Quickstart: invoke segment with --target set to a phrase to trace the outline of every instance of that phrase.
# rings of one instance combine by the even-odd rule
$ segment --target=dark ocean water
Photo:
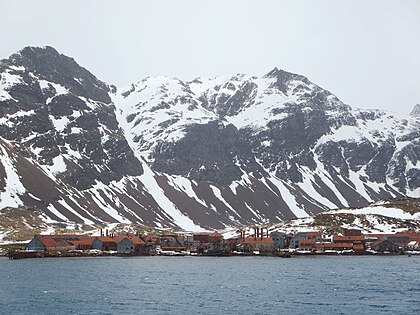
[[[31,259],[10,261],[0,257],[0,314],[420,314],[420,257],[342,257],[330,256],[326,257],[295,257],[288,259],[265,257],[231,257],[221,258],[199,257],[145,257],[125,258],[111,257],[93,258]]]

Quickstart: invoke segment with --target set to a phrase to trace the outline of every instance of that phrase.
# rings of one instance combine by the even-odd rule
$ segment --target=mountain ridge
[[[274,222],[318,213],[325,210],[350,206],[363,206],[375,201],[399,197],[420,195],[420,172],[417,165],[420,156],[418,118],[374,110],[357,110],[343,103],[330,92],[309,81],[306,77],[275,68],[262,77],[241,74],[215,79],[198,78],[188,81],[165,77],[149,77],[132,84],[128,89],[118,89],[99,80],[71,58],[61,55],[53,47],[41,48],[25,48],[20,52],[0,61],[0,153],[0,191],[2,195],[0,206],[37,206],[53,221],[72,221],[81,223],[130,222],[159,227],[178,227],[195,230],[265,222]],[[50,196],[39,198],[39,187],[52,184]],[[23,164],[39,174],[35,180],[29,172],[23,173]],[[3,142],[19,154],[19,159],[8,153]],[[13,177],[18,189],[6,188]]]

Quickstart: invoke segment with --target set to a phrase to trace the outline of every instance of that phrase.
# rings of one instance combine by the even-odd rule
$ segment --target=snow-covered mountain
[[[190,82],[168,77],[149,77],[122,89],[104,83],[74,61],[49,47],[40,48],[28,47],[0,62],[0,208],[25,206],[39,208],[52,221],[92,224],[106,222],[131,222],[160,227],[178,227],[189,230],[217,228],[247,224],[273,222],[316,214],[324,210],[353,206],[363,206],[375,201],[398,197],[417,197],[420,193],[420,158],[419,131],[420,117],[415,109],[410,116],[375,110],[359,110],[342,103],[337,97],[302,76],[275,69],[261,77],[238,74],[230,77],[198,78]]]
[[[298,232],[322,230],[326,234],[342,233],[344,229],[357,229],[363,231],[363,233],[393,233],[410,231],[413,232],[420,230],[420,204],[418,200],[394,200],[386,202],[377,202],[361,208],[349,208],[326,211],[318,214],[312,217],[300,218],[266,226],[271,231],[278,231],[294,234]],[[237,231],[229,231],[231,235]],[[247,230],[252,231],[249,227]]]

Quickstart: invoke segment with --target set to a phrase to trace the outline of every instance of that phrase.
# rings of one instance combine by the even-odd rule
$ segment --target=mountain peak
[[[45,46],[41,47],[35,46],[29,46],[25,47],[18,52],[18,54],[25,55],[31,54],[43,55],[41,54],[50,55],[59,55],[58,51],[54,48],[50,46]]]
[[[311,83],[305,76],[298,74],[290,72],[275,67],[269,72],[262,77],[267,78],[276,78],[278,82],[280,82],[283,84],[289,81],[294,80],[299,80],[305,83],[306,84],[311,84]]]
[[[10,64],[21,64],[23,60],[32,59],[36,59],[40,57],[41,56],[58,56],[60,55],[57,50],[50,46],[39,47],[37,46],[27,46],[13,54],[7,59],[1,59],[2,63],[7,65]]]
[[[73,60],[73,59],[60,54],[57,50],[50,46],[39,47],[35,46],[27,46],[13,54],[7,59],[2,60],[5,64],[10,65],[21,66],[30,65],[35,66],[41,60],[49,59],[66,58]]]
[[[410,114],[410,116],[420,117],[420,104],[416,104]]]
[[[3,59],[0,65],[0,72],[11,67],[20,67],[22,71],[34,74],[37,78],[51,82],[57,83],[68,88],[72,92],[76,94],[81,95],[87,98],[105,103],[111,103],[108,93],[109,89],[105,83],[99,80],[87,70],[81,66],[72,58],[60,53],[54,48],[49,46],[41,47],[33,47],[29,46],[12,55],[7,59]]]
[[[276,67],[275,66],[272,70],[267,73],[264,77],[275,77],[279,75],[277,74],[284,72],[283,70],[279,69]]]

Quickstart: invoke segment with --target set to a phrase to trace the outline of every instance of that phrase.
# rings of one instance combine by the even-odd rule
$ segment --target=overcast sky
[[[16,1],[0,0],[0,58],[4,58],[26,46],[52,46],[62,53],[72,57],[102,80],[123,87],[150,75],[168,75],[188,80],[198,76],[211,76],[241,73],[263,75],[275,67],[307,76],[312,81],[336,94],[342,101],[354,107],[369,108],[378,108],[407,113],[420,101],[420,1],[414,0],[384,1],[345,1],[341,0],[309,1],[244,1],[199,1],[195,0],[141,1],[72,0],[68,1]]]

